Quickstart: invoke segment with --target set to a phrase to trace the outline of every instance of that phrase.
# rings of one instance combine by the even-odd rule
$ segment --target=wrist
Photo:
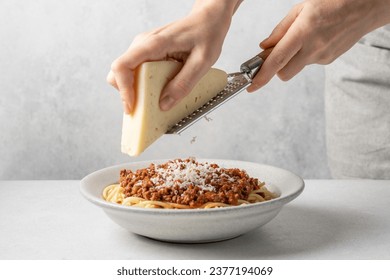
[[[356,30],[355,31],[363,34],[364,35],[380,27],[390,23],[390,0],[328,0],[335,5],[336,10],[340,11],[340,15],[344,17],[344,23],[346,22],[345,26],[348,27],[348,21],[350,26],[355,26]]]
[[[211,13],[223,13],[231,18],[240,5],[243,1],[244,0],[196,0],[194,4],[191,12],[207,11]]]
[[[375,27],[377,28],[383,26],[387,24],[390,24],[390,0],[374,0],[375,4],[375,11],[376,17],[375,15],[376,22],[375,20],[376,25]]]

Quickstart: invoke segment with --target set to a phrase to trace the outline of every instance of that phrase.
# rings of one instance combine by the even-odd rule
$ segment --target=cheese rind
[[[185,97],[169,111],[162,111],[159,106],[160,94],[167,83],[180,71],[182,64],[178,62],[170,61],[158,61],[154,62],[146,62],[142,64],[136,69],[135,78],[136,101],[134,110],[132,114],[124,114],[123,119],[121,149],[123,153],[133,156],[139,155],[170,128],[182,119],[190,114],[203,105],[222,90],[227,85],[227,75],[224,71],[212,68],[208,72],[193,89],[190,94]]]

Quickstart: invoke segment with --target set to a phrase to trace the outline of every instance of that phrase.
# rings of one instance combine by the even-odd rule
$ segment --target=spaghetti
[[[245,171],[237,168],[221,168],[217,164],[203,163],[196,162],[193,158],[183,160],[179,159],[169,161],[160,165],[151,164],[148,168],[140,169],[134,172],[130,170],[121,170],[119,184],[113,184],[106,187],[103,192],[103,198],[107,201],[127,206],[132,206],[146,208],[168,208],[172,209],[213,208],[233,206],[266,201],[277,197],[266,188],[264,183],[255,178],[251,178]]]

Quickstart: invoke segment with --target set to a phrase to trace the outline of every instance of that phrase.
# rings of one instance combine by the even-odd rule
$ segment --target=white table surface
[[[101,209],[85,200],[79,192],[79,181],[0,181],[0,259],[390,259],[390,181],[356,180],[305,180],[306,188],[298,198],[285,206],[275,219],[264,226],[240,237],[222,242],[203,244],[178,244],[166,243],[145,238],[128,232],[112,222]]]

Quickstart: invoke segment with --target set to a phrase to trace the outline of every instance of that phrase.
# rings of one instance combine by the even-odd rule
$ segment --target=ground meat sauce
[[[140,169],[134,172],[130,170],[121,170],[120,175],[120,184],[124,189],[125,197],[133,196],[151,200],[168,202],[187,205],[192,208],[197,208],[208,202],[219,202],[234,205],[238,205],[238,200],[247,200],[250,192],[259,189],[259,179],[249,177],[245,171],[235,168],[220,168],[217,164],[201,163],[196,162],[194,158],[184,160],[180,159],[173,160],[160,165],[151,164],[148,168]]]

